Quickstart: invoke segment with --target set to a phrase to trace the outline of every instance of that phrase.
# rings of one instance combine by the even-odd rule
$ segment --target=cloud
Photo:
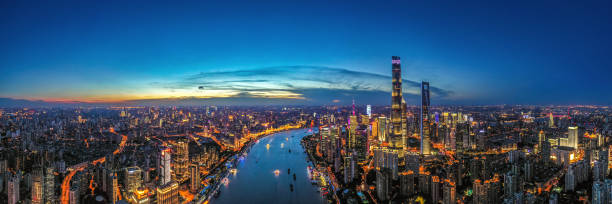
[[[232,98],[278,98],[299,99],[317,104],[322,103],[332,103],[335,99],[344,102],[351,101],[345,97],[364,98],[370,98],[374,95],[384,98],[376,102],[382,105],[389,103],[389,96],[391,89],[391,77],[372,73],[354,71],[346,69],[317,66],[279,66],[277,67],[266,67],[254,69],[216,72],[202,72],[197,74],[186,76],[179,80],[162,83],[156,82],[150,85],[173,90],[194,90],[202,95],[194,97],[215,98],[215,95],[207,95],[207,93],[224,91],[233,93]],[[403,92],[408,102],[420,93],[420,82],[403,79]],[[432,86],[430,90],[433,97],[446,98],[454,92]]]

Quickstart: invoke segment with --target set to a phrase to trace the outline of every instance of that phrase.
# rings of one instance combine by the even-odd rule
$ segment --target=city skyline
[[[41,2],[39,7],[32,7],[23,2],[5,2],[2,8],[2,41],[5,46],[1,47],[0,104],[5,106],[29,104],[72,104],[203,105],[210,104],[251,105],[349,105],[354,98],[358,104],[389,105],[389,56],[402,56],[403,93],[408,105],[420,105],[420,82],[431,82],[432,105],[547,104],[567,105],[580,104],[609,105],[612,101],[609,78],[611,63],[608,57],[612,43],[608,37],[612,33],[609,2],[554,3],[530,2],[449,3],[442,6],[424,3],[386,2],[341,3],[331,4],[271,2],[260,4],[245,1],[241,7],[219,2],[202,3],[168,4],[156,2],[143,5],[134,2],[101,4],[77,2],[53,3]]]

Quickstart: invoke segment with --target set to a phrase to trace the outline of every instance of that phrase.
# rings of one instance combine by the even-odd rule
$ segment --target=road
[[[69,198],[70,182],[72,178],[78,171],[82,171],[83,170],[88,166],[90,162],[83,162],[76,165],[74,165],[68,168],[69,172],[68,174],[64,179],[61,185],[61,193],[60,202],[63,204],[68,204],[69,202]],[[115,155],[121,153],[123,150],[128,138],[127,135],[120,135],[122,136],[122,140],[119,145],[117,149],[112,153]],[[101,158],[91,161],[92,165],[105,162],[105,157],[101,157]],[[109,132],[119,135],[119,134],[115,132],[113,128],[109,128]]]

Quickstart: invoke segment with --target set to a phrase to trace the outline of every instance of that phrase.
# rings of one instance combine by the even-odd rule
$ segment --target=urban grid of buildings
[[[419,105],[408,105],[403,95],[400,57],[393,56],[391,62],[391,106],[354,105],[350,106],[264,106],[242,107],[216,106],[156,107],[105,107],[41,108],[34,107],[0,108],[0,199],[10,203],[54,204],[101,203],[207,203],[219,193],[219,187],[235,168],[237,159],[259,139],[273,133],[300,128],[313,129],[312,133],[302,139],[301,144],[313,165],[309,170],[311,182],[316,185],[324,199],[331,203],[472,203],[476,204],[499,203],[521,204],[526,203],[612,203],[612,179],[610,175],[611,158],[612,112],[607,106],[542,106],[508,105],[486,106],[434,106],[436,97],[430,93],[430,82],[421,82]]]

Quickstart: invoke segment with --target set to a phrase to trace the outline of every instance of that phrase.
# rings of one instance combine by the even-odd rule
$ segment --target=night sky
[[[54,101],[163,103],[168,101],[187,100],[191,103],[207,102],[259,104],[348,104],[353,99],[360,104],[390,105],[391,55],[401,56],[405,97],[408,103],[417,105],[420,81],[429,81],[432,87],[432,104],[455,104],[470,105],[493,104],[612,104],[612,1],[585,2],[578,1],[437,1],[430,3],[406,1],[333,1],[284,1],[157,2],[150,1],[1,1],[0,9],[0,98]]]

